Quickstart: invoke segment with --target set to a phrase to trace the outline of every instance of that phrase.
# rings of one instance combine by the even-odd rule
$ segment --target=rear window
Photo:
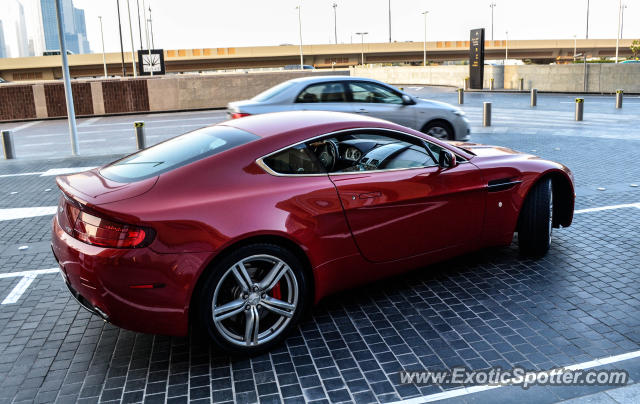
[[[236,128],[224,126],[214,126],[196,130],[158,144],[117,161],[100,170],[100,174],[106,178],[118,182],[133,182],[143,180],[222,152],[258,139],[258,136]]]
[[[286,81],[268,89],[252,98],[253,101],[262,102],[270,99],[283,92],[296,83],[290,81]]]

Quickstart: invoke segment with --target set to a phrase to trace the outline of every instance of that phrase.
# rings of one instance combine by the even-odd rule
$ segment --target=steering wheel
[[[335,166],[339,156],[338,147],[334,140],[329,139],[318,143],[314,145],[314,151],[321,163],[327,171],[332,171]]]

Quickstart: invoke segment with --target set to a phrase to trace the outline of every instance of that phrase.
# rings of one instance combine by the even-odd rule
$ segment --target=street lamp
[[[299,34],[299,41],[300,65],[300,69],[303,70],[303,56],[302,39],[301,18],[301,8],[300,6],[296,6],[296,8],[298,12]]]
[[[334,2],[332,6],[334,11],[334,36],[336,45],[338,43],[337,38],[337,13],[336,8],[337,10],[337,4]]]
[[[123,77],[126,77],[126,69],[124,61],[124,55],[123,46],[122,33],[121,22],[120,11],[119,0],[116,0],[117,8],[118,14],[117,12],[118,18],[119,35],[120,41],[121,55],[122,65],[122,69]]]
[[[389,0],[388,3],[388,11],[389,29],[389,43],[393,42],[392,41],[391,36],[391,0]]]
[[[589,31],[589,14],[590,4],[590,0],[587,0],[587,4],[586,21],[586,39],[588,39]]]
[[[423,66],[427,65],[426,53],[427,33],[427,16],[429,12],[430,11],[425,11],[421,13],[424,15],[424,29],[423,58]]]
[[[504,65],[508,64],[507,63],[508,57],[508,47],[509,43],[508,32],[507,30],[505,33],[506,34],[505,51],[505,58]]]
[[[357,32],[356,35],[360,35],[361,37],[361,52],[362,64],[364,67],[364,35],[366,35],[369,33],[367,32]]]
[[[627,6],[629,5],[625,4],[622,7],[621,13],[622,15],[621,20],[620,37],[622,40],[623,36],[624,18],[624,10],[629,7]]]
[[[151,9],[149,6],[149,30],[151,38],[151,45],[152,49],[155,49],[154,35],[153,30],[152,20],[151,13]]]
[[[104,38],[103,31],[102,16],[99,16],[100,27],[102,46],[103,65],[104,69],[104,75],[105,79],[108,75],[107,73],[106,58],[105,53]]]
[[[130,7],[130,2],[131,1],[127,0],[127,4],[128,16],[130,28],[131,53],[132,58],[133,76],[137,78],[135,51],[135,47],[133,39],[133,31],[131,18]]]
[[[491,39],[493,42],[494,38],[494,8],[496,7],[496,3],[494,2],[493,1],[490,5],[491,11]]]
[[[618,27],[616,41],[616,50],[615,63],[618,64],[619,60],[619,43],[621,32],[621,28],[622,8],[622,0],[619,0],[618,21]]]
[[[573,53],[574,62],[575,62],[577,55],[577,35],[574,34],[574,55]]]

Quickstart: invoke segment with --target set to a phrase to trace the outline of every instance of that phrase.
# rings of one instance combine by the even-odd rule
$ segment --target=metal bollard
[[[492,106],[491,102],[484,102],[483,105],[483,126],[488,127],[486,126],[491,126],[491,106]]]
[[[5,159],[9,160],[10,159],[14,159],[15,157],[14,149],[12,139],[11,132],[7,130],[5,130],[1,132],[2,136],[2,142],[4,154]]]
[[[468,77],[467,76],[464,80],[464,84],[463,88],[466,90],[468,90],[470,87],[470,78]]]
[[[618,109],[622,108],[623,100],[623,91],[622,89],[618,89],[617,91],[616,89],[616,108]]]
[[[490,83],[489,90],[492,91],[494,90],[494,78],[490,78]]]
[[[144,122],[142,121],[136,121],[135,123],[134,121],[134,126],[136,134],[136,139],[138,151],[146,148],[145,136],[144,129]]]
[[[575,100],[576,104],[575,109],[575,120],[578,121],[583,121],[584,102],[584,98],[576,98]]]
[[[459,88],[457,89],[458,93],[458,102],[460,105],[464,104],[464,90],[463,88]]]
[[[537,106],[537,89],[532,88],[531,91],[531,95],[530,99],[531,107],[533,107]]]
[[[522,78],[520,78],[519,85],[519,89],[520,91],[524,91],[524,79]]]

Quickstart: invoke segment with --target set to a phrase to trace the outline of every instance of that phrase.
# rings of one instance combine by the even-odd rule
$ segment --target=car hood
[[[456,147],[460,148],[473,154],[478,157],[497,157],[518,155],[521,156],[531,156],[530,154],[519,152],[505,147],[499,146],[494,146],[468,142],[448,142]]]
[[[96,206],[119,201],[135,197],[148,192],[156,183],[159,177],[153,177],[140,181],[129,183],[121,183],[110,180],[100,175],[98,167],[95,169],[70,175],[57,176],[56,181],[60,189],[66,194],[82,203]]]
[[[453,111],[458,110],[458,108],[447,103],[438,101],[420,98],[414,97],[415,101],[416,99],[417,106],[423,106],[433,108],[438,108]]]

